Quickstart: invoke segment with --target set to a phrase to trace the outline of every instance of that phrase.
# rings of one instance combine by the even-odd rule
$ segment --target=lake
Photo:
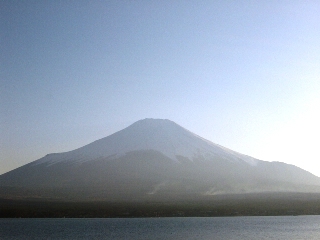
[[[0,219],[0,239],[106,239],[200,239],[292,239],[320,239],[320,216],[283,216],[271,217],[224,217],[198,218],[194,217],[178,218],[120,218],[72,219]]]

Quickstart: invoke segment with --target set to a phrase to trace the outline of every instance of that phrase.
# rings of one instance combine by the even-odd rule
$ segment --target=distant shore
[[[274,216],[297,215],[320,215],[320,194],[287,193],[283,194],[250,194],[223,196],[200,199],[196,201],[185,200],[171,201],[167,200],[151,201],[126,201],[128,202],[92,201],[81,202],[75,201],[63,201],[36,199],[0,199],[0,217],[3,218],[102,218],[120,218],[143,217],[208,217],[231,216]]]

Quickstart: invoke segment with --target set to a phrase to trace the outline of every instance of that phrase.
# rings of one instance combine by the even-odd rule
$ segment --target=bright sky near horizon
[[[215,143],[262,160],[284,162],[295,165],[320,176],[320,45],[320,0],[220,1],[146,1],[16,1],[0,0],[1,59],[0,72],[0,174],[40,158],[49,153],[69,151],[111,134],[143,118],[162,118],[169,119],[197,134]]]

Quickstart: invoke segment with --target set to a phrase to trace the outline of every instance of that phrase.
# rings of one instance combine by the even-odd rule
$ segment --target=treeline
[[[201,199],[194,201],[161,201],[113,202],[94,201],[90,202],[62,202],[56,201],[31,199],[27,200],[16,200],[0,199],[0,216],[4,218],[95,218],[134,217],[207,217],[230,216],[266,216],[289,215],[320,215],[320,194],[286,194],[254,194],[221,196]]]

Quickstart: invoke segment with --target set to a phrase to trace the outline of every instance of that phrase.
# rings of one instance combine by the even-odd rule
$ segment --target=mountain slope
[[[319,178],[297,167],[282,163],[273,163],[261,161],[233,151],[208,141],[192,133],[169,120],[145,119],[139,121],[120,131],[75,150],[63,153],[50,154],[40,159],[0,176],[0,197],[12,198],[23,197],[94,200],[116,200],[155,199],[195,198],[220,194],[258,192],[320,192],[320,182]]]
[[[48,155],[36,163],[41,163],[54,164],[61,161],[76,161],[78,162],[92,160],[103,157],[116,158],[123,155],[128,152],[140,150],[154,150],[162,153],[173,160],[178,161],[179,155],[192,161],[199,158],[209,159],[218,156],[224,158],[228,161],[236,162],[241,161],[246,162],[255,166],[256,160],[250,157],[240,154],[208,141],[192,133],[173,122],[169,120],[153,119],[145,119],[137,122],[126,128],[107,137],[94,142],[78,149],[65,153]]]

